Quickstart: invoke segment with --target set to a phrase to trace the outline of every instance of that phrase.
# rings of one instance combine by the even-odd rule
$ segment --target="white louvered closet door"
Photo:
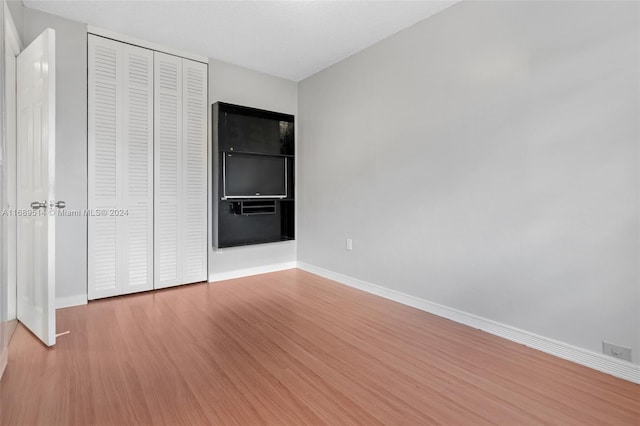
[[[129,293],[153,289],[153,149],[154,145],[153,130],[153,51],[129,45],[123,45],[123,134],[122,141],[124,146],[122,159],[123,181],[122,191],[123,201],[122,207],[126,210],[127,216],[121,218],[122,230],[123,263],[122,274],[123,286],[122,293]]]
[[[207,281],[207,124],[207,95],[208,91],[207,80],[207,66],[201,63],[184,59],[183,64],[183,187],[181,194],[184,239],[183,244],[183,282],[187,283]]]
[[[122,126],[122,117],[118,110],[122,102],[122,48],[120,43],[92,36],[88,37],[88,156],[88,206],[91,212],[118,208],[118,189],[120,185],[117,167],[122,148],[118,141]],[[119,281],[117,277],[117,230],[116,217],[104,216],[88,216],[88,298],[92,299],[120,294]]]
[[[179,202],[182,179],[182,58],[155,52],[155,90],[154,95],[155,101],[154,198],[154,218],[155,222],[154,237],[154,288],[162,288],[182,284],[181,262],[182,256],[182,239],[183,235]]]
[[[207,122],[207,68],[204,64],[161,53],[155,51],[155,117],[154,184],[155,221],[154,234],[154,288],[162,288],[206,280],[207,257],[207,168],[206,128]]]
[[[152,261],[153,251],[152,193],[153,111],[153,53],[149,50],[128,45],[89,34],[88,45],[88,125],[89,188],[88,205],[90,212],[88,223],[88,297],[93,299],[153,289]]]

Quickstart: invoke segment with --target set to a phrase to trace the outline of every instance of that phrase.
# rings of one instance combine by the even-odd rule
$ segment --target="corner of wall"
[[[6,0],[6,4],[17,30],[18,34],[22,40],[24,38],[24,15],[25,7],[23,4],[22,0]]]

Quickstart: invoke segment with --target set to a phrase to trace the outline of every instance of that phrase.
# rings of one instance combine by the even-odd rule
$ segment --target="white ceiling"
[[[47,0],[24,0],[25,6],[177,49],[203,55],[295,81],[301,80],[363,49],[444,9],[459,0],[387,1],[187,1]]]

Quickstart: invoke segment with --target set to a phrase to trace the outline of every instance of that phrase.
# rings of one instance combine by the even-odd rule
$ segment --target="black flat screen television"
[[[225,199],[244,198],[287,198],[287,158],[277,156],[231,153],[223,153],[223,187]]]

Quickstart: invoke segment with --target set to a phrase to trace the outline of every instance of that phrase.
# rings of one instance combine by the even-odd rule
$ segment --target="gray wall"
[[[297,83],[288,80],[268,75],[213,59],[209,60],[209,104],[220,101],[297,115]],[[216,250],[212,248],[211,234],[209,240],[210,253],[209,258],[209,280],[215,280],[232,276],[236,271],[266,268],[295,262],[296,258],[296,241],[285,242]]]
[[[6,0],[5,2],[7,5],[19,35],[22,37],[24,33],[23,28],[24,30],[24,12],[25,8],[23,4],[22,0]]]
[[[640,363],[639,210],[639,15],[640,4],[633,2],[463,2],[299,83],[298,260],[600,353],[602,339],[633,348],[635,364]],[[353,252],[345,251],[346,237],[353,238]]]
[[[57,199],[66,201],[68,210],[81,210],[87,208],[87,31],[86,25],[30,9],[24,7],[24,41],[26,46],[48,27],[56,30],[56,59],[57,63],[56,100],[56,190]],[[56,298],[81,298],[87,294],[87,217],[58,217],[56,223]]]

